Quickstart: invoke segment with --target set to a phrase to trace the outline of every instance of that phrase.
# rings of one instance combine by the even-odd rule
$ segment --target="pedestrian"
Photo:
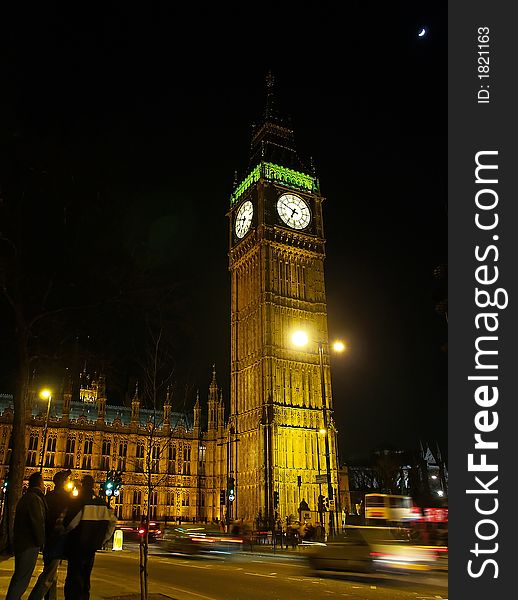
[[[297,529],[296,528],[292,528],[291,530],[292,540],[292,547],[293,549],[297,548],[297,546],[299,542],[299,533]]]
[[[314,525],[309,524],[306,529],[306,530],[304,538],[307,541],[312,541],[314,540],[315,532],[315,528],[312,526]]]
[[[64,522],[65,529],[68,533],[66,541],[66,553],[68,565],[64,589],[65,600],[88,600],[90,596],[90,577],[94,562],[96,551],[102,548],[103,544],[109,540],[115,530],[116,518],[113,511],[107,505],[104,500],[94,494],[94,480],[92,476],[86,474],[82,479],[80,491],[77,498],[71,500]]]
[[[43,554],[44,567],[27,600],[40,600],[46,595],[49,600],[56,600],[57,594],[57,586],[58,568],[64,556],[66,535],[63,525],[63,520],[67,509],[71,501],[71,497],[66,488],[71,469],[57,472],[53,477],[54,489],[46,494],[45,498],[47,505],[46,533]]]
[[[44,494],[45,488],[41,472],[35,472],[29,478],[27,491],[18,502],[15,513],[13,543],[15,562],[15,567],[6,596],[6,600],[20,600],[28,586],[38,558],[38,554],[45,540],[45,526],[47,509]]]

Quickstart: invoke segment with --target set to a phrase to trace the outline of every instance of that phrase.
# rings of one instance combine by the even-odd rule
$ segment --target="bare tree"
[[[36,362],[41,359],[44,339],[51,337],[59,330],[57,323],[67,309],[72,309],[73,305],[56,302],[56,290],[66,285],[59,274],[60,264],[52,260],[59,245],[52,243],[42,246],[41,255],[37,258],[31,255],[34,244],[33,238],[38,228],[44,226],[44,222],[35,223],[30,213],[39,199],[45,195],[46,173],[34,168],[14,174],[2,197],[0,219],[2,226],[0,233],[0,307],[6,316],[6,322],[11,325],[15,350],[15,362],[14,411],[12,437],[12,450],[9,467],[9,488],[0,528],[0,548],[9,549],[13,529],[15,508],[21,495],[26,457],[25,429],[27,412],[29,408],[30,376]],[[48,214],[57,218],[56,231],[62,231],[66,226],[54,212],[58,201],[48,207]],[[59,250],[63,251],[61,244]]]
[[[142,600],[148,600],[148,567],[149,543],[150,501],[154,492],[167,478],[169,472],[160,472],[160,465],[163,458],[168,456],[171,447],[172,435],[179,422],[171,423],[164,410],[164,398],[170,414],[170,394],[169,390],[175,373],[173,368],[174,360],[170,341],[166,339],[164,324],[159,310],[158,318],[154,323],[148,320],[148,341],[144,358],[141,364],[141,371],[144,378],[143,395],[145,403],[152,408],[151,417],[146,425],[147,435],[147,441],[143,468],[146,487],[146,493],[144,498],[142,520],[145,524],[144,533],[141,537],[139,551],[140,590]]]

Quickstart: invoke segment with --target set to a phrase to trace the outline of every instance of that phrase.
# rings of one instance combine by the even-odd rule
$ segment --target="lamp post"
[[[326,429],[318,429],[317,432],[316,442],[317,454],[317,462],[318,476],[320,477],[321,472],[320,457],[319,439],[319,435],[326,433]],[[325,528],[324,519],[324,513],[322,505],[320,501],[318,507],[319,511],[320,525],[321,527],[322,535],[324,535]],[[319,490],[319,502],[322,496],[322,485],[319,478],[319,484],[318,482]]]
[[[326,472],[328,492],[328,497],[330,504],[333,499],[333,489],[331,477],[330,455],[329,438],[329,433],[328,414],[326,394],[325,379],[323,356],[323,344],[319,340],[318,345],[319,363],[320,367],[321,385],[323,420],[324,428],[326,431],[324,439],[325,445],[325,450]],[[329,514],[329,533],[331,537],[334,532],[334,512],[330,507]]]
[[[334,494],[331,475],[330,452],[329,434],[328,411],[326,393],[325,373],[323,353],[324,343],[321,340],[317,341],[321,384],[321,396],[323,416],[323,423],[325,431],[325,451],[326,473],[328,497],[330,504],[334,498]],[[308,343],[308,335],[303,331],[296,331],[293,335],[292,339],[294,344],[298,346],[306,346]],[[331,537],[334,533],[334,510],[329,509],[329,534]],[[343,352],[345,349],[345,344],[340,341],[336,341],[332,347],[337,352]]]
[[[235,510],[236,503],[237,498],[235,480],[235,476],[233,467],[234,463],[233,461],[234,457],[232,456],[233,452],[232,444],[240,441],[240,439],[233,436],[237,435],[233,426],[230,426],[229,435],[226,442],[217,443],[218,446],[226,446],[227,477],[226,492],[226,512],[225,519],[228,529],[230,526],[231,520],[235,518],[234,511],[236,515],[238,510]]]
[[[47,389],[42,389],[39,394],[41,399],[47,400],[47,407],[45,421],[44,425],[42,445],[40,453],[40,458],[39,471],[42,472],[43,468],[44,455],[47,438],[48,428],[48,424],[52,397],[51,394],[51,390]]]

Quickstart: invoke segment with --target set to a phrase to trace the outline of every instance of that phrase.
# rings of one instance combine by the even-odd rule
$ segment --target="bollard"
[[[113,541],[113,545],[112,549],[115,551],[119,551],[123,549],[123,531],[121,530],[117,530],[114,532]]]

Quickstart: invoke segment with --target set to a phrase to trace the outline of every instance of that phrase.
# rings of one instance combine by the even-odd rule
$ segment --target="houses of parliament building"
[[[27,420],[27,440],[26,479],[33,472],[42,469],[46,486],[52,490],[52,477],[58,470],[71,469],[71,479],[79,482],[85,474],[93,475],[98,490],[110,469],[122,471],[123,485],[118,496],[112,498],[112,505],[119,521],[139,521],[147,505],[150,520],[212,521],[226,519],[226,500],[221,504],[221,492],[227,487],[226,438],[227,433],[223,403],[218,387],[214,370],[206,404],[208,415],[206,431],[201,431],[201,408],[199,397],[191,415],[173,412],[168,393],[159,412],[142,408],[137,389],[130,406],[111,406],[107,401],[104,376],[91,380],[83,373],[78,400],[72,400],[71,382],[66,383],[61,393],[51,400],[48,422],[46,416],[46,404],[34,390]],[[0,401],[0,457],[3,482],[8,475],[13,409],[10,399],[4,396]]]

